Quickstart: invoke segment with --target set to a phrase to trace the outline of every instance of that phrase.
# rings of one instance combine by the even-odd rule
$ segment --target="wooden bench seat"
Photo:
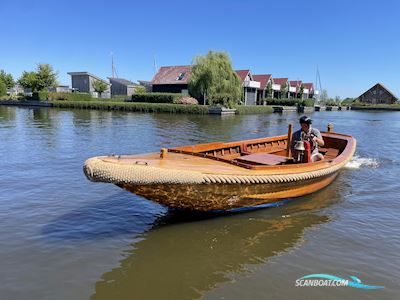
[[[253,153],[255,154],[245,155],[240,157],[235,160],[237,161],[247,163],[255,164],[272,165],[276,165],[284,163],[290,159],[287,157],[272,154],[266,153]]]
[[[324,155],[324,158],[327,159],[327,160],[336,158],[339,154],[339,150],[334,148],[318,148],[319,152]]]

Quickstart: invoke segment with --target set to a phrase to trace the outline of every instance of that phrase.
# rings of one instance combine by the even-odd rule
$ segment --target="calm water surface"
[[[0,106],[0,279],[0,299],[322,299],[400,299],[400,159],[398,153],[400,146],[400,112],[319,112],[312,115],[316,128],[325,129],[328,122],[335,123],[335,131],[353,134],[358,140],[357,156],[329,187],[281,207],[216,217],[169,210],[108,184],[88,182],[82,171],[82,164],[88,157],[114,153],[127,154],[157,151],[163,146],[175,146],[213,141],[227,141],[285,134],[288,122],[296,123],[298,117],[296,113],[223,117],[128,113],[82,110],[62,110],[42,108],[20,108]],[[311,273],[326,273],[348,278],[352,275],[359,277],[365,284],[386,286],[378,290],[365,290],[350,288],[295,288],[295,280]]]

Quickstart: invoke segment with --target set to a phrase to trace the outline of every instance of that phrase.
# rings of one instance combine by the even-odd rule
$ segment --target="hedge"
[[[127,102],[133,102],[152,103],[175,103],[179,98],[183,97],[183,95],[178,93],[143,93],[139,94],[133,94],[130,100],[127,100]]]
[[[51,100],[49,101],[56,100],[75,101],[89,101],[93,99],[90,94],[86,93],[65,93],[53,92],[49,92],[47,96],[47,100]]]

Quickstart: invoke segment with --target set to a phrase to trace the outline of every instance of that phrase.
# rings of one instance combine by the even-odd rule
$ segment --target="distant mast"
[[[317,98],[318,101],[322,100],[321,99],[322,87],[320,75],[318,65],[317,66],[316,72],[315,89],[319,91]]]
[[[118,77],[114,63],[113,54],[111,51],[112,68],[112,78],[118,78]]]
[[[154,75],[156,74],[158,70],[157,67],[156,57],[154,53],[153,61]]]

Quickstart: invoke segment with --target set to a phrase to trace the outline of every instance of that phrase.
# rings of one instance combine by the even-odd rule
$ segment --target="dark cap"
[[[307,124],[312,124],[312,120],[310,118],[306,116],[302,116],[299,120],[300,124],[304,123]]]

